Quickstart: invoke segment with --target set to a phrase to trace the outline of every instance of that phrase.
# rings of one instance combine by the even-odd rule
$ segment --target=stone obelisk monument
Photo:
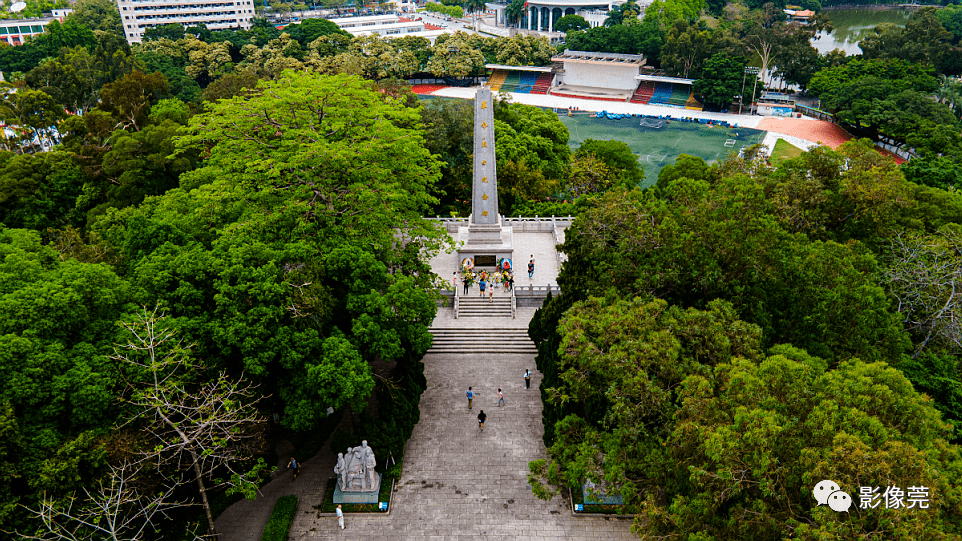
[[[460,236],[466,242],[459,251],[459,259],[471,258],[476,268],[493,269],[501,259],[511,259],[513,254],[511,242],[512,232],[510,227],[504,227],[498,208],[498,200],[493,103],[491,90],[487,87],[480,87],[475,98],[475,117],[472,210],[468,228]]]

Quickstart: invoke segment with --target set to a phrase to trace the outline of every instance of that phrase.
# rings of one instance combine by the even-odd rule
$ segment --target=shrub
[[[287,495],[279,498],[276,502],[269,520],[262,535],[262,541],[287,541],[289,530],[297,508],[298,499],[296,495]]]
[[[513,207],[511,214],[515,216],[533,217],[536,216],[544,217],[555,216],[573,216],[577,214],[578,210],[576,204],[572,202],[548,201],[526,201]]]

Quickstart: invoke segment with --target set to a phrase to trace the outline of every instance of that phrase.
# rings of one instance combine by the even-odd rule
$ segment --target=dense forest
[[[127,45],[115,5],[108,0],[79,0],[71,17],[20,47],[0,46],[0,67],[6,80],[0,113],[7,126],[0,155],[0,370],[8,383],[0,393],[0,537],[49,539],[68,531],[85,538],[180,539],[210,531],[212,517],[232,498],[252,495],[276,462],[272,441],[330,431],[331,419],[350,417],[351,433],[334,435],[339,442],[367,438],[386,470],[388,457],[400,468],[425,382],[421,357],[430,346],[438,283],[424,261],[451,244],[425,217],[469,212],[473,109],[469,102],[417,99],[403,78],[484,76],[484,64],[547,65],[556,51],[545,38],[448,35],[432,46],[421,38],[350,37],[326,21],[311,20],[279,30],[261,19],[248,31],[165,26],[151,30],[144,44]],[[917,10],[904,29],[881,27],[863,42],[863,55],[819,54],[807,42],[814,30],[783,22],[778,5],[657,0],[641,19],[633,3],[615,9],[604,27],[569,32],[567,47],[643,54],[670,74],[698,78],[705,104],[721,109],[739,92],[745,65],[764,65],[821,99],[823,108],[865,139],[771,165],[755,150],[713,165],[686,155],[660,172],[657,185],[642,191],[643,170],[625,142],[588,140],[571,150],[568,131],[554,112],[498,100],[495,110],[501,213],[508,215],[577,215],[563,248],[569,258],[558,279],[564,294],[547,302],[530,326],[542,372],[547,459],[533,464],[532,484],[543,497],[591,479],[619,492],[649,534],[701,539],[866,537],[953,538],[962,528],[958,423],[962,420],[956,280],[961,271],[962,155],[958,53],[962,12],[957,6]],[[873,514],[844,521],[813,507],[808,490],[823,477],[849,485],[929,486],[933,510],[903,515]],[[875,151],[873,141],[894,142],[915,157],[901,166]]]
[[[962,227],[962,197],[957,193],[908,182],[894,164],[863,139],[832,150],[816,149],[774,167],[754,155],[709,166],[701,158],[684,157],[661,171],[656,188],[640,192],[611,192],[593,199],[567,234],[563,249],[569,258],[558,279],[563,293],[538,311],[528,331],[539,346],[538,368],[546,375],[541,389],[549,459],[532,463],[532,478],[543,498],[589,479],[621,495],[647,535],[713,539],[780,538],[956,538],[962,531],[960,436],[956,427],[962,420],[962,380],[959,370],[956,287],[962,256],[957,239]],[[932,512],[862,510],[843,520],[815,505],[810,488],[821,479],[833,479],[855,496],[855,486],[923,486],[931,488]]]

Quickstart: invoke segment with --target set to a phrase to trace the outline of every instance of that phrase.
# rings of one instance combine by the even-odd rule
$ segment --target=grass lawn
[[[771,159],[772,163],[776,165],[782,161],[800,156],[804,151],[801,149],[792,145],[783,139],[778,139],[772,152]]]
[[[741,148],[761,142],[765,135],[764,131],[742,127],[728,128],[675,121],[663,124],[661,128],[646,127],[640,124],[640,118],[634,117],[615,120],[597,117],[593,114],[581,114],[570,117],[563,115],[559,117],[569,130],[569,144],[574,151],[585,139],[624,141],[638,156],[646,174],[641,187],[653,186],[662,167],[674,163],[679,154],[683,153],[703,158],[708,162],[726,160],[730,154],[737,154]],[[685,110],[679,109],[678,116],[684,116]],[[726,141],[734,141],[733,146],[726,146]]]

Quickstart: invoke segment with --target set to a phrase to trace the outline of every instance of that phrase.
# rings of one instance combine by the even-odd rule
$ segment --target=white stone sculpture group
[[[346,453],[338,453],[338,458],[334,471],[337,476],[338,486],[342,492],[364,492],[378,490],[380,479],[375,470],[376,462],[373,451],[364,439],[359,447],[348,448]]]

